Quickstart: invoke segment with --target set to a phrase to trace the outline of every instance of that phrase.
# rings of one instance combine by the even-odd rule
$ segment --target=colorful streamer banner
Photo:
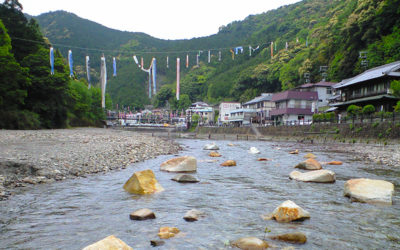
[[[70,68],[70,77],[73,77],[73,63],[72,52],[70,49],[68,52],[69,70]]]
[[[210,63],[211,58],[211,54],[209,49],[208,51],[208,63]]]
[[[116,59],[117,58],[113,57],[113,76],[116,77],[117,76],[116,63]]]
[[[235,54],[233,50],[231,48],[230,51],[232,55],[232,60],[234,60],[234,56]]]
[[[166,64],[167,68],[169,68],[169,56],[167,56],[166,61],[167,66]]]
[[[285,47],[286,50],[288,50],[288,42],[286,42]]]
[[[187,53],[186,58],[186,68],[190,67],[189,66],[189,56]]]
[[[90,61],[89,56],[86,56],[86,70],[88,83],[88,87],[90,90],[91,86],[90,71]]]
[[[196,57],[196,64],[198,68],[199,66],[199,54],[197,54]]]
[[[235,54],[236,54],[240,53],[238,52],[243,53],[243,47],[241,46],[237,46],[239,47],[235,47]]]
[[[153,84],[153,93],[155,96],[156,92],[156,58],[153,58],[152,68]]]
[[[272,41],[271,43],[271,60],[273,57],[273,47],[274,43]]]
[[[103,55],[101,58],[101,71],[100,78],[101,82],[102,100],[102,107],[104,110],[105,106],[105,95],[107,80],[106,62],[105,58]]]
[[[176,69],[177,74],[176,76],[177,80],[176,91],[176,98],[179,102],[180,88],[180,58],[177,58],[176,64],[177,62]]]
[[[218,61],[221,61],[221,51],[219,51],[218,57]]]
[[[54,51],[53,47],[50,47],[50,61],[51,71],[51,75],[54,75]]]
[[[138,66],[139,68],[140,66],[138,60],[135,54],[133,57],[133,58],[135,62]]]

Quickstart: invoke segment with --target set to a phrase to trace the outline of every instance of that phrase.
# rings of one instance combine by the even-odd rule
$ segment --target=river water
[[[224,243],[245,236],[253,236],[263,239],[266,226],[271,231],[268,235],[299,231],[307,234],[308,240],[305,245],[294,245],[296,249],[400,249],[400,202],[398,189],[393,198],[394,204],[390,206],[381,206],[350,202],[348,198],[343,197],[343,187],[346,180],[361,177],[387,180],[399,187],[400,177],[398,171],[390,171],[386,167],[353,160],[354,156],[341,153],[329,153],[322,146],[279,142],[243,141],[215,141],[219,146],[222,157],[212,158],[208,156],[209,151],[202,150],[203,146],[211,141],[203,140],[177,140],[185,148],[178,155],[192,155],[198,159],[198,171],[194,175],[202,182],[193,184],[183,184],[169,180],[176,174],[159,171],[159,167],[162,162],[174,156],[163,156],[132,165],[126,169],[48,184],[38,185],[19,192],[8,200],[0,202],[0,249],[80,249],[109,235],[113,234],[135,249],[151,249],[150,240],[157,239],[158,229],[163,226],[176,226],[183,232],[177,237],[169,239],[158,249],[229,249]],[[305,183],[289,180],[288,176],[296,164],[302,161],[306,150],[312,150],[320,162],[335,160],[343,161],[344,165],[324,167],[335,172],[337,177],[336,183],[332,184]],[[133,173],[145,169],[152,169],[161,185],[165,188],[164,192],[142,196],[129,194],[123,190],[122,186]],[[288,199],[292,200],[311,214],[311,219],[302,222],[290,223],[279,223],[275,221],[264,221],[260,215],[272,212],[279,204]],[[153,220],[141,221],[133,221],[129,219],[129,213],[142,208],[148,208],[154,211],[157,218]],[[204,211],[207,217],[195,222],[186,222],[183,218],[185,212],[193,208]],[[236,160],[238,167],[222,167],[218,165],[228,159]],[[262,152],[256,156],[247,152],[252,145],[256,147]],[[291,244],[268,240],[279,249]],[[287,152],[299,148],[300,154],[292,155]],[[256,161],[260,157],[272,159],[271,161]],[[236,146],[227,146],[230,142]],[[214,159],[218,162],[207,162]]]

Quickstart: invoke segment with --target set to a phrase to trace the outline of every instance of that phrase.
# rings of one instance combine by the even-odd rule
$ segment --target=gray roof
[[[264,101],[271,101],[271,99],[273,94],[265,93],[260,96],[256,97],[253,99],[243,104],[244,105],[248,105]]]
[[[346,79],[339,83],[333,86],[333,87],[337,89],[362,82],[386,76],[395,71],[399,70],[400,68],[400,61],[396,61],[396,62],[391,63],[374,68],[368,70],[352,78]]]

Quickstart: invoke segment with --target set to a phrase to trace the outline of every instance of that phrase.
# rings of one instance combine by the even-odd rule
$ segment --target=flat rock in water
[[[204,217],[204,212],[194,209],[192,209],[187,212],[186,213],[183,218],[185,218],[183,219],[189,222],[197,221],[199,218]]]
[[[307,170],[317,170],[322,169],[322,166],[319,162],[312,158],[310,158],[296,165],[295,168],[297,168]]]
[[[204,145],[203,150],[219,150],[219,147],[214,143],[210,143],[212,144],[208,144]]]
[[[308,219],[310,218],[310,214],[305,210],[300,207],[292,201],[288,200],[281,204],[270,214],[262,216],[264,220],[274,219],[279,222],[288,222],[301,220]]]
[[[175,176],[170,180],[172,180],[183,183],[195,183],[200,181],[195,177],[191,175],[187,174],[179,174]]]
[[[340,161],[329,161],[331,162],[326,162],[326,165],[340,165],[344,164]]]
[[[306,153],[308,154],[304,155],[304,158],[308,158],[306,159],[312,158],[316,158],[316,156],[315,155],[311,153]]]
[[[165,244],[165,241],[159,240],[151,240],[150,242],[151,246],[156,247],[157,246],[161,246]]]
[[[220,164],[220,166],[228,166],[228,167],[232,166],[236,166],[236,161],[232,160],[228,160]]]
[[[307,240],[307,239],[306,235],[300,232],[296,232],[294,233],[290,233],[273,236],[268,237],[273,240],[277,240],[291,243],[300,244],[305,244]]]
[[[195,157],[191,156],[184,156],[180,157],[177,157],[166,161],[161,164],[160,169],[160,170],[170,172],[195,172],[197,169],[197,160]]]
[[[234,241],[231,244],[232,247],[236,247],[240,249],[253,250],[260,250],[267,249],[269,246],[267,242],[255,237],[245,237]]]
[[[347,181],[344,186],[344,196],[348,197],[353,201],[374,204],[392,205],[392,198],[394,191],[394,185],[390,182],[382,180],[378,180],[361,178],[359,179],[352,179]]]
[[[162,239],[168,239],[172,237],[173,237],[181,231],[178,228],[174,227],[161,227],[159,230],[158,236]]]
[[[155,219],[156,217],[153,211],[149,210],[151,209],[144,208],[136,211],[130,214],[130,219],[133,220],[140,220]]]
[[[109,249],[128,250],[133,250],[133,248],[129,246],[124,242],[118,238],[113,235],[111,235],[95,243],[84,248],[82,249],[85,250],[90,250]]]
[[[290,174],[289,178],[294,180],[306,182],[327,183],[332,183],[336,180],[334,172],[329,170],[313,170],[315,171],[305,172],[307,173],[302,173],[298,171],[292,171]]]
[[[124,185],[123,188],[130,193],[141,194],[149,194],[164,191],[164,190],[160,184],[158,183],[152,170],[142,170],[144,171],[139,171],[134,173],[128,180]]]
[[[215,151],[213,151],[209,153],[209,156],[212,157],[219,157],[223,156],[219,153]]]

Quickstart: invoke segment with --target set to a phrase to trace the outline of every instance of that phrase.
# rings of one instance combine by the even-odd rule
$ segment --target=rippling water
[[[209,152],[201,149],[209,141],[201,140],[179,140],[185,149],[179,155],[192,155],[198,159],[198,172],[194,175],[202,181],[195,184],[182,184],[169,180],[176,174],[159,171],[160,163],[174,156],[163,156],[133,165],[126,169],[105,174],[93,175],[83,178],[35,186],[11,197],[9,201],[0,201],[0,249],[80,249],[109,235],[114,234],[135,249],[151,249],[150,240],[157,239],[158,229],[162,226],[176,226],[184,233],[177,237],[169,239],[159,249],[228,249],[223,243],[245,236],[264,237],[264,230],[267,226],[271,231],[270,235],[298,231],[305,233],[309,241],[304,245],[295,245],[295,249],[400,249],[400,202],[398,189],[393,198],[394,206],[380,206],[358,203],[352,203],[342,194],[345,180],[362,177],[389,180],[398,188],[400,176],[390,171],[374,171],[375,165],[353,160],[353,156],[336,153],[328,153],[316,145],[299,145],[292,143],[281,143],[250,141],[217,141],[222,157],[214,158],[207,156]],[[341,160],[345,163],[340,166],[325,166],[336,173],[337,181],[333,184],[323,184],[305,183],[289,180],[288,176],[298,162],[303,161],[304,149],[311,149],[319,161]],[[152,169],[165,191],[157,194],[142,196],[129,194],[122,189],[123,184],[133,173],[145,169]],[[260,215],[272,212],[279,204],[289,199],[310,212],[312,218],[303,222],[283,223],[262,220]],[[129,213],[142,208],[148,208],[154,211],[157,218],[153,220],[141,221],[133,221],[129,219]],[[183,220],[183,215],[192,208],[204,211],[208,217],[192,223]],[[219,164],[228,159],[237,160],[238,167],[220,167]],[[258,155],[251,155],[247,151],[253,145],[262,152]],[[272,244],[281,248],[291,244],[268,240]],[[292,155],[287,152],[297,148],[301,151],[300,155]],[[258,157],[269,158],[273,161],[257,161]],[[216,158],[217,162],[202,161]],[[233,142],[236,146],[227,146]]]

